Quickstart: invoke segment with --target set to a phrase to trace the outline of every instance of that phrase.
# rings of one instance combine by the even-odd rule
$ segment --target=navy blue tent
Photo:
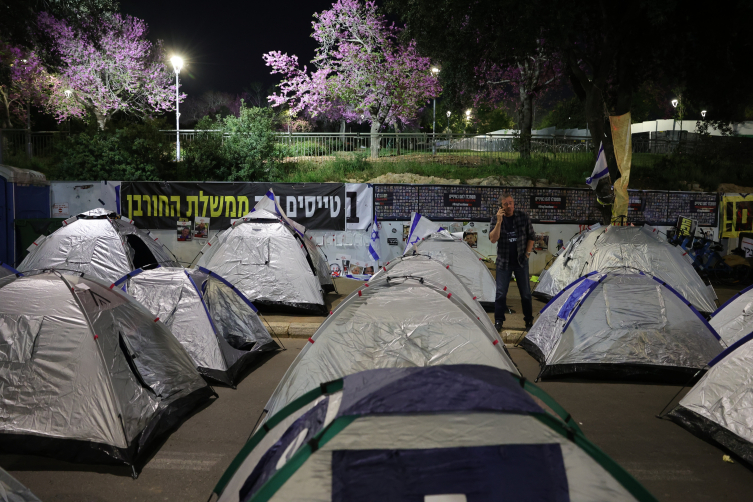
[[[637,481],[586,439],[571,416],[535,385],[509,372],[485,365],[442,365],[433,367],[389,368],[360,372],[317,387],[278,412],[257,431],[234,460],[214,490],[220,502],[309,500],[354,501],[364,500],[407,501],[476,501],[499,500],[532,501],[604,500],[615,501],[655,500]],[[545,412],[532,395],[548,406],[556,415]]]

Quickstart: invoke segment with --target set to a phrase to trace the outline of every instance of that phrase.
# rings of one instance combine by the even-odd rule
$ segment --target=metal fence
[[[68,133],[55,131],[30,132],[24,129],[0,129],[0,163],[7,162],[12,158],[21,156],[29,158],[38,157],[50,157],[53,155],[55,142],[63,138]]]

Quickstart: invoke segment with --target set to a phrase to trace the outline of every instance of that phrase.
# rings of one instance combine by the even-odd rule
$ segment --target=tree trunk
[[[400,130],[397,122],[395,122],[394,127],[396,135],[396,155],[399,156],[401,155],[400,144],[400,138],[399,136]]]
[[[520,152],[521,158],[529,158],[530,156],[533,118],[532,120],[533,106],[533,95],[529,93],[522,85],[519,90],[520,97],[519,112],[520,146]]]
[[[379,156],[380,144],[379,132],[381,128],[381,124],[375,120],[371,123],[370,136],[370,144],[371,158],[376,160]]]
[[[108,118],[106,114],[102,114],[96,111],[94,113],[95,116],[100,130],[104,131]]]

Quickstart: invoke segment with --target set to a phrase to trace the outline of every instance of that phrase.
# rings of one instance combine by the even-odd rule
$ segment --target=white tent
[[[569,375],[616,379],[640,379],[684,383],[723,350],[723,346],[716,333],[693,307],[673,289],[658,278],[643,274],[610,272],[605,274],[594,273],[577,280],[548,303],[526,336],[521,345],[541,363],[541,377]]]
[[[138,301],[169,328],[193,359],[200,373],[209,378],[227,385],[234,385],[239,375],[264,352],[276,350],[278,346],[273,340],[258,317],[252,304],[222,278],[208,271],[162,267],[145,271],[137,269],[115,283]]]
[[[214,488],[219,502],[296,501],[337,502],[341,501],[448,502],[500,500],[521,501],[656,501],[644,487],[584,437],[576,421],[541,389],[511,373],[490,366],[465,364],[414,368],[385,368],[361,372],[321,384],[273,417],[251,437]],[[555,411],[548,414],[542,404]]]
[[[150,265],[156,265],[177,267],[181,266],[163,245],[148,232],[137,228],[132,222],[100,207],[65,220],[64,226],[48,236],[37,239],[31,246],[30,253],[18,267],[18,271],[25,272],[33,270],[54,269],[82,272],[112,283],[132,270]]]
[[[716,310],[716,295],[711,285],[706,285],[692,266],[692,260],[682,248],[671,245],[662,239],[654,227],[609,226],[599,227],[577,235],[571,240],[545,273],[541,274],[540,280],[532,295],[549,300],[564,288],[580,277],[595,271],[606,272],[619,270],[628,271],[640,271],[652,274],[667,282],[700,311],[709,314]]]
[[[203,249],[197,265],[217,273],[235,286],[250,300],[258,306],[277,307],[321,313],[326,312],[323,293],[334,290],[329,268],[319,249],[303,232],[304,228],[286,217],[276,202],[270,203],[271,190],[254,209],[228,229],[219,233],[209,241]]]
[[[714,313],[709,323],[717,332],[727,345],[731,345],[741,338],[752,332],[753,332],[753,286],[750,286],[735,295]]]
[[[731,452],[753,467],[753,397],[753,332],[738,340],[721,354],[709,362],[709,369],[700,381],[682,398],[677,407],[668,414],[669,418],[678,423],[694,434]]]
[[[125,463],[133,466],[153,438],[172,427],[197,405],[207,401],[214,392],[201,377],[189,355],[167,328],[132,298],[121,291],[97,279],[76,274],[51,271],[20,277],[10,277],[0,280],[0,397],[2,416],[0,423],[0,453],[45,455],[64,460],[91,463]]]
[[[363,370],[378,368],[428,366],[465,363],[489,365],[517,373],[517,369],[507,354],[499,335],[477,316],[475,312],[462,301],[462,295],[455,294],[442,282],[438,283],[421,276],[388,273],[374,281],[367,282],[345,299],[315,333],[287,371],[265,408],[269,418],[293,400],[324,382]]]
[[[1,468],[0,469],[0,502],[41,502],[30,490]]]

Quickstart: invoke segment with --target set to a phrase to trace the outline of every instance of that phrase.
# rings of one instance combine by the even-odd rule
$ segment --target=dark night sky
[[[178,1],[152,0],[120,0],[121,12],[146,20],[150,28],[149,39],[162,39],[169,56],[175,53],[182,56],[187,63],[181,73],[182,90],[190,95],[199,95],[208,89],[239,94],[251,81],[262,81],[266,88],[278,82],[260,56],[271,49],[298,55],[300,63],[307,64],[313,58],[316,42],[311,38],[313,13],[328,9],[334,0],[288,0],[279,3],[275,1],[189,0]]]

